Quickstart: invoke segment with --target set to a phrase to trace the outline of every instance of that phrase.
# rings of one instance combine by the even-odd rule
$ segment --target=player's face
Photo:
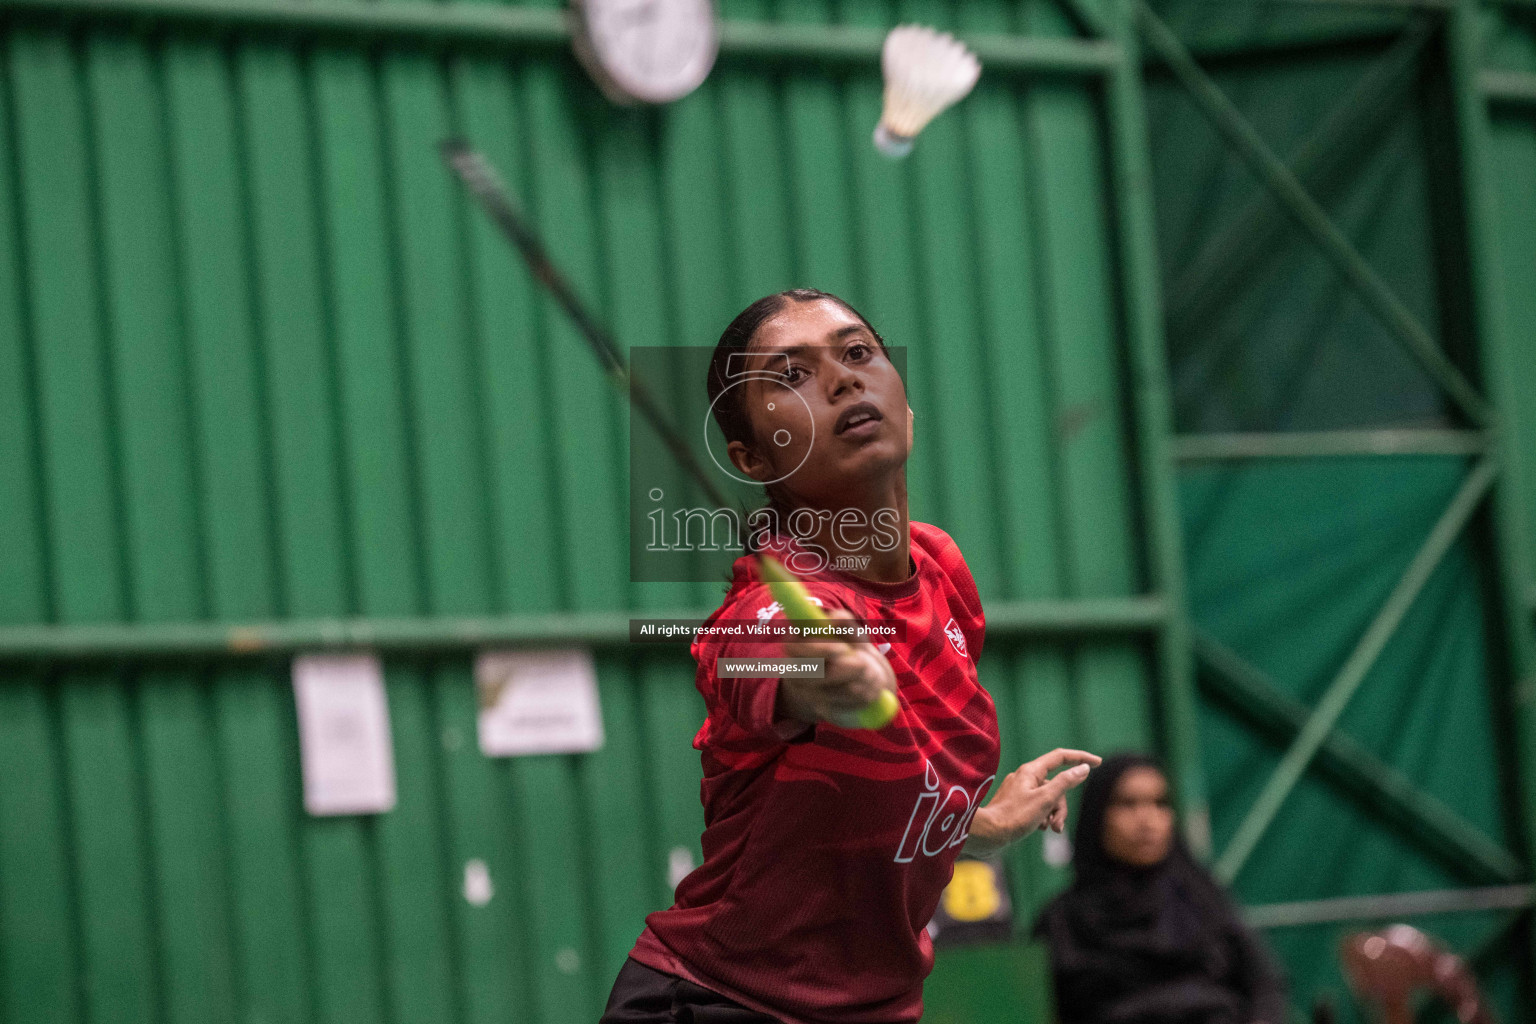
[[[872,333],[855,315],[834,301],[790,302],[758,329],[745,361],[754,378],[745,389],[745,401],[756,443],[750,447],[732,445],[732,456],[747,474],[765,482],[779,480],[793,492],[813,502],[855,501],[854,490],[903,465],[911,448],[911,426],[903,380]]]
[[[1167,857],[1172,847],[1174,820],[1168,796],[1167,781],[1161,772],[1152,767],[1136,767],[1128,770],[1118,779],[1106,812],[1103,842],[1105,851],[1111,858],[1135,867],[1147,867],[1157,864]]]

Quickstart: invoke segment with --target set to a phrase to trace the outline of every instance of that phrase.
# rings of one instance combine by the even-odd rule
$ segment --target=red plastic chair
[[[1341,958],[1347,980],[1357,995],[1379,1007],[1386,1024],[1413,1024],[1410,997],[1425,988],[1445,1002],[1461,1024],[1495,1024],[1495,1017],[1480,993],[1474,976],[1461,959],[1443,948],[1419,930],[1407,925],[1392,925],[1378,932],[1355,933],[1345,938],[1341,945]]]

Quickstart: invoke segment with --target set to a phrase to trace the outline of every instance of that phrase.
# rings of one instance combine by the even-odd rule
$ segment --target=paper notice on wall
[[[479,745],[486,756],[514,756],[530,754],[588,752],[602,748],[604,738],[596,677],[590,653],[582,650],[548,650],[540,651],[484,651],[477,660],[476,673],[480,709],[478,723]]]
[[[305,808],[311,815],[343,815],[387,812],[395,806],[396,791],[391,734],[382,667],[378,659],[370,655],[308,655],[293,659],[292,673],[299,723]]]

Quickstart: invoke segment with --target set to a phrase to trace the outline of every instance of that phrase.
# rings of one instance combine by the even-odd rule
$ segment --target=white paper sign
[[[305,807],[311,815],[345,815],[387,812],[396,804],[396,788],[389,717],[381,663],[372,655],[308,655],[294,659],[292,671],[300,734]]]
[[[588,752],[602,748],[604,737],[595,672],[590,654],[585,650],[485,651],[477,658],[476,675],[480,707],[478,729],[480,748],[488,756],[514,756],[527,754]]]

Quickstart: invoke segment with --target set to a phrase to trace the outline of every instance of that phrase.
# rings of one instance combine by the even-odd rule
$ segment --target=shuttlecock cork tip
[[[912,140],[935,116],[970,92],[979,78],[980,64],[973,53],[951,35],[920,25],[902,25],[887,34],[882,50],[882,69],[884,80],[884,100],[881,118],[874,134],[874,143],[881,152],[893,157],[905,156],[912,148]]]
[[[876,125],[873,134],[873,142],[876,148],[883,154],[894,159],[898,159],[909,155],[914,147],[914,140],[910,137],[900,136],[891,131],[884,120]]]

